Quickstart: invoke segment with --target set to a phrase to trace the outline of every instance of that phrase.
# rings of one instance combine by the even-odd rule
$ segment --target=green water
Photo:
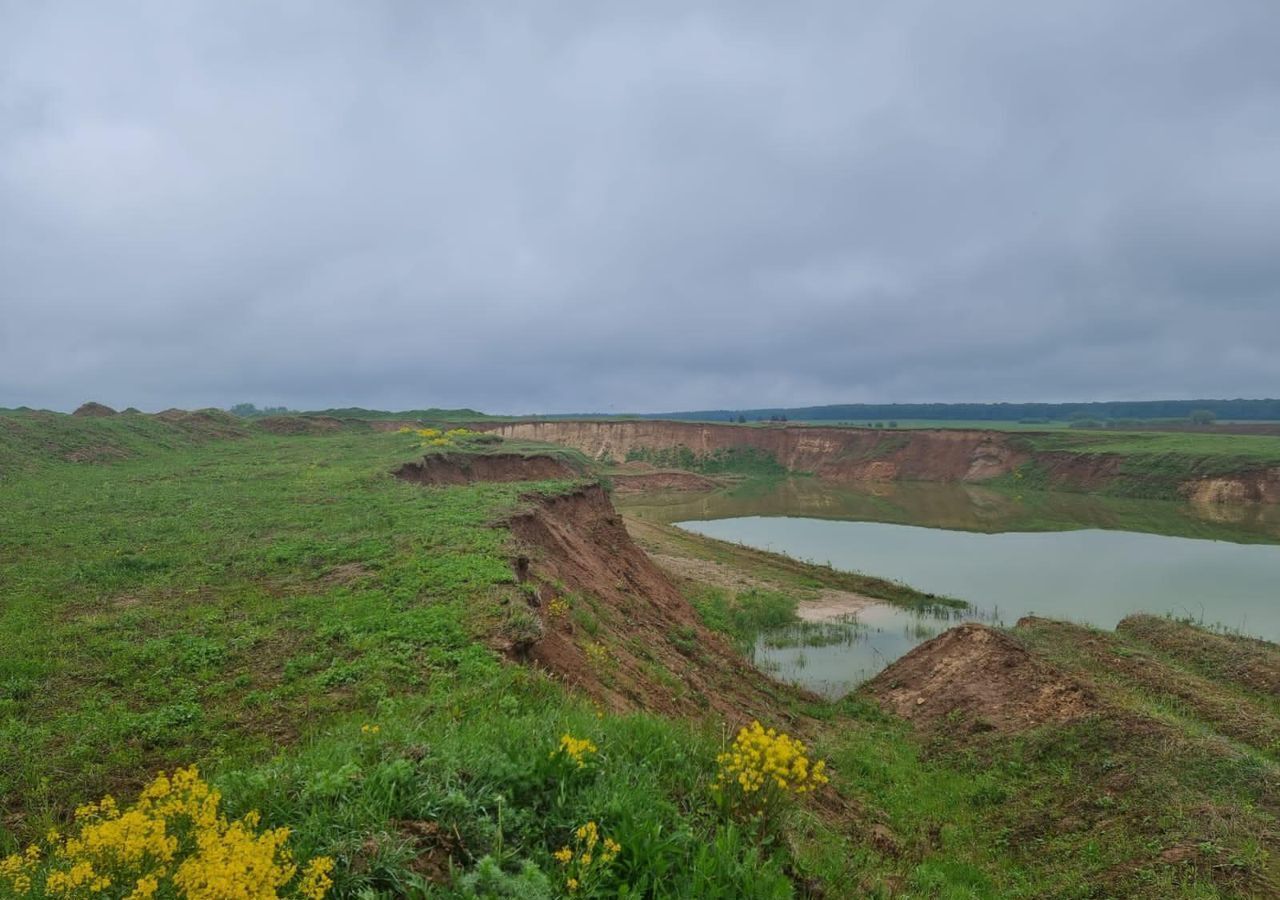
[[[1110,628],[1129,613],[1148,612],[1187,618],[1280,641],[1280,510],[1273,507],[1200,507],[1160,501],[1113,500],[1080,494],[1029,493],[1019,495],[969,486],[916,484],[875,485],[864,490],[834,489],[807,479],[792,479],[757,490],[649,499],[628,508],[632,515],[672,522],[703,535],[899,581],[922,590],[955,596],[973,605],[963,618],[1008,624],[1029,613]],[[762,667],[831,695],[841,694],[953,622],[922,618],[892,607],[875,607],[819,636],[796,631],[762,637],[755,658]]]

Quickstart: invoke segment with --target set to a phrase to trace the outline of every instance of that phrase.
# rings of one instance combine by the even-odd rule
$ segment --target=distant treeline
[[[1087,419],[1105,420],[1120,419],[1187,419],[1192,413],[1208,411],[1221,420],[1280,420],[1280,399],[1197,400],[1126,401],[1073,403],[928,403],[906,404],[852,404],[791,408],[728,409],[649,414],[640,417],[688,420],[737,420],[740,415],[749,421],[770,420],[844,420],[857,421],[880,420],[969,420],[1042,422]]]

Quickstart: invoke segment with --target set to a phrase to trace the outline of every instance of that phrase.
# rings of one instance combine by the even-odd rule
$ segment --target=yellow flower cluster
[[[561,618],[567,615],[571,607],[570,601],[565,598],[559,597],[550,601],[547,608],[548,615],[554,618]]]
[[[430,427],[416,428],[405,425],[396,430],[398,434],[413,434],[423,439],[422,448],[452,446],[457,439],[472,436],[475,432],[465,428],[454,428],[443,432],[439,429]]]
[[[148,900],[168,885],[164,892],[195,900],[265,900],[285,895],[321,900],[332,885],[333,859],[324,856],[313,859],[304,868],[292,890],[287,889],[299,871],[288,848],[289,828],[258,830],[260,818],[256,811],[230,821],[220,811],[221,795],[202,780],[195,766],[176,771],[171,778],[162,772],[143,790],[134,804],[122,811],[110,795],[75,810],[76,830],[64,839],[54,830],[46,837],[50,848],[41,873],[41,853],[38,846],[0,861],[0,887],[24,897],[40,882],[47,897],[76,897],[108,892],[129,900]]]
[[[598,753],[598,747],[590,740],[576,738],[566,733],[560,739],[558,748],[549,754],[553,758],[558,755],[562,755],[569,760],[576,764],[577,768],[585,768],[587,757]]]
[[[766,729],[756,720],[748,727],[741,728],[729,751],[717,756],[719,770],[714,787],[719,791],[728,791],[749,805],[760,807],[787,793],[805,794],[828,782],[824,761],[810,762],[804,743],[772,728]]]
[[[552,855],[566,870],[566,887],[571,894],[588,887],[600,880],[621,851],[621,845],[608,836],[602,839],[599,829],[595,821],[590,821],[575,830],[573,847],[565,846]]]
[[[30,890],[32,882],[32,873],[39,864],[41,857],[41,849],[32,843],[22,854],[13,854],[0,860],[0,885],[5,885],[12,892],[20,896],[27,894]]]
[[[376,735],[380,733],[380,725],[376,724],[366,723],[361,725],[361,733],[365,735]]]

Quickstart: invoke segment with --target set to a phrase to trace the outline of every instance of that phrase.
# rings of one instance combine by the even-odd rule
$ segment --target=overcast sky
[[[1078,0],[1071,2],[602,2],[83,2],[0,0],[0,404],[70,409],[85,399],[149,410],[251,402],[309,408],[354,404],[384,408],[465,405],[497,412],[677,409],[870,401],[1075,400],[1280,395],[1280,1]]]

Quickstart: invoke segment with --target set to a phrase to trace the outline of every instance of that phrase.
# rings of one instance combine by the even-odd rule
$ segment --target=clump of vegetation
[[[573,831],[573,845],[567,845],[555,852],[554,857],[564,869],[565,887],[570,894],[586,897],[596,896],[596,891],[609,876],[609,870],[621,851],[621,845],[611,837],[602,837],[595,821],[589,821]]]
[[[287,896],[321,900],[332,885],[333,858],[319,855],[300,867],[289,850],[289,827],[259,829],[261,818],[256,810],[230,821],[220,810],[221,797],[192,767],[176,771],[171,778],[162,772],[142,790],[137,802],[122,810],[111,796],[75,809],[75,830],[64,838],[51,828],[42,847],[36,843],[0,861],[0,895],[55,898],[95,895],[143,900],[159,895],[204,900],[237,897],[271,898]]]
[[[731,811],[762,817],[772,816],[790,795],[802,795],[828,783],[823,759],[811,763],[804,743],[773,728],[766,729],[756,720],[751,725],[741,728],[729,750],[717,756],[719,769],[713,789]]]
[[[797,600],[792,596],[776,591],[752,589],[734,593],[724,588],[706,587],[691,592],[690,600],[706,627],[729,636],[740,651],[747,652],[762,633],[794,624],[796,620]]]

